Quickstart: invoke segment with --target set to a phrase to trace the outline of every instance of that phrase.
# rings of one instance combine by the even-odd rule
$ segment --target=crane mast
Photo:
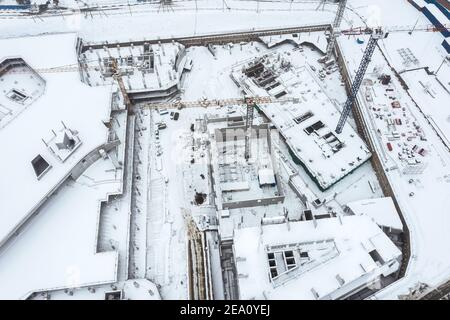
[[[330,59],[331,58],[336,40],[337,34],[336,34],[338,29],[339,29],[344,13],[346,6],[347,0],[340,0],[335,18],[335,19],[333,23],[329,41],[326,49],[326,53],[325,57],[320,60],[326,61]]]
[[[112,74],[113,78],[118,82],[119,88],[121,92],[127,109],[130,114],[132,113],[131,107],[132,105],[124,84],[122,76],[118,67],[117,59],[116,58],[112,58],[112,62],[111,66],[113,75]]]
[[[341,133],[347,119],[351,111],[352,106],[355,99],[376,46],[378,40],[385,37],[391,32],[407,32],[410,34],[413,32],[441,32],[450,30],[450,24],[446,24],[438,28],[432,24],[410,27],[406,26],[392,27],[383,30],[379,28],[374,29],[366,26],[353,28],[345,30],[339,29],[348,0],[341,0],[338,7],[331,32],[330,39],[327,46],[326,55],[318,61],[325,61],[331,58],[337,37],[341,35],[371,35],[358,70],[353,81],[350,93],[346,101],[340,118],[336,128],[336,133]],[[262,104],[284,102],[294,102],[299,98],[276,98],[269,96],[262,97],[252,97],[221,99],[190,101],[184,101],[149,103],[143,106],[146,108],[178,108],[201,107],[219,107],[227,105],[245,105],[247,110],[245,141],[245,158],[249,160],[250,154],[250,143],[251,131],[253,120],[254,107],[260,103]],[[132,113],[132,104],[119,69],[117,58],[110,57],[112,76],[117,82],[125,103],[127,109],[130,114]],[[42,73],[75,72],[80,71],[80,66],[71,64],[52,68],[35,68],[35,72]],[[83,66],[83,71],[98,69],[92,66]]]
[[[367,69],[379,39],[386,38],[388,34],[384,32],[381,28],[379,28],[372,31],[371,29],[371,35],[366,48],[363,55],[362,59],[356,74],[351,86],[350,94],[347,99],[344,106],[339,120],[335,131],[339,134],[341,133],[345,124],[350,113],[355,99],[365,75]]]
[[[250,147],[251,131],[253,123],[254,113],[254,108],[256,105],[253,99],[247,98],[245,98],[246,110],[247,112],[246,117],[245,138],[245,158],[247,161],[250,157]]]

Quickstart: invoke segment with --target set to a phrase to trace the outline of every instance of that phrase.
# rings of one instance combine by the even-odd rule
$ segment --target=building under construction
[[[296,163],[304,167],[322,191],[327,189],[357,168],[370,158],[371,154],[366,145],[353,128],[347,126],[344,132],[339,134],[334,130],[334,126],[339,116],[338,108],[323,91],[311,70],[308,66],[297,66],[295,69],[289,57],[278,53],[267,56],[249,63],[241,68],[233,71],[231,75],[237,85],[250,96],[290,97],[291,99],[284,102],[268,104],[258,104],[258,108],[277,128],[289,147],[289,152]]]
[[[183,73],[191,68],[192,61],[186,58],[186,50],[184,46],[178,43],[166,43],[150,44],[145,42],[137,45],[132,44],[112,46],[105,43],[102,49],[94,49],[81,43],[80,45],[85,51],[80,53],[79,60],[83,71],[82,75],[84,81],[90,85],[95,86],[102,85],[113,82],[113,61],[115,61],[117,66],[117,71],[120,75],[128,94],[133,102],[167,99],[172,97],[177,94],[182,86]]]

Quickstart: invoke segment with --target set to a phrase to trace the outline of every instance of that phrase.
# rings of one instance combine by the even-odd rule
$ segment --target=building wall
[[[223,203],[223,209],[229,209],[244,208],[274,204],[280,203],[284,201],[285,197],[284,195],[276,197],[261,199],[255,199],[242,201],[230,202]]]
[[[120,144],[120,140],[116,140],[105,144],[98,147],[93,150],[88,154],[79,162],[75,165],[75,167],[71,170],[70,175],[75,181],[88,167],[101,158],[100,152],[98,152],[102,149],[106,152],[110,151],[112,149]]]
[[[278,196],[266,198],[255,199],[239,201],[225,202],[222,203],[222,209],[227,209],[244,208],[267,205],[280,203],[284,201],[285,197],[281,188],[279,175],[276,171],[275,160],[273,156],[272,149],[272,145],[270,131],[268,124],[254,125],[252,129],[259,130],[267,130],[267,140],[269,152],[271,155],[271,160],[277,183],[277,190]],[[215,134],[216,142],[218,136],[230,138],[230,135],[237,139],[243,140],[245,137],[245,127],[241,126],[242,127],[231,127],[216,129]],[[240,135],[234,133],[226,135],[228,130],[242,130],[242,134]],[[235,119],[237,120],[242,117],[230,117],[228,118],[220,118],[227,120]],[[211,122],[216,122],[216,119],[211,119],[210,123]],[[210,171],[214,171],[212,167]],[[215,195],[220,197],[222,195]]]
[[[304,205],[306,206],[308,202],[306,195],[305,195],[299,190],[298,189],[294,184],[291,178],[294,176],[290,176],[289,179],[288,184],[294,192],[299,198],[303,204]],[[297,173],[296,175],[298,175]]]
[[[394,259],[387,262],[383,265],[371,272],[367,272],[358,278],[350,282],[345,284],[336,290],[325,296],[318,298],[321,300],[341,300],[345,299],[358,292],[365,288],[369,288],[380,280],[381,276],[387,276],[391,274],[396,272],[399,268],[399,261]]]

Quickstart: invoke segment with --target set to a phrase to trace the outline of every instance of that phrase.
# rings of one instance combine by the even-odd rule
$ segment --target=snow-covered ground
[[[97,42],[135,39],[136,40],[145,38],[149,39],[164,38],[244,30],[287,27],[293,26],[328,23],[333,19],[333,10],[315,11],[316,3],[311,3],[305,8],[304,4],[293,4],[293,10],[289,9],[290,3],[270,3],[239,1],[234,2],[237,7],[245,6],[243,10],[222,10],[222,1],[213,1],[213,9],[195,10],[195,1],[188,1],[176,4],[177,10],[163,11],[159,10],[159,4],[150,5],[146,10],[141,7],[127,7],[109,12],[101,11],[87,14],[76,12],[65,15],[56,14],[52,16],[37,18],[0,16],[2,23],[2,30],[0,37],[31,35],[56,32],[76,32],[87,41]],[[256,5],[260,3],[261,10],[256,13]],[[210,6],[206,0],[205,7]],[[202,5],[200,1],[198,5],[200,9]],[[294,6],[298,6],[298,10],[294,10]]]
[[[370,105],[374,104],[382,108],[385,100],[385,95],[373,96],[373,103],[367,102],[363,90],[360,96],[364,106],[363,111],[367,122],[372,124],[371,133],[377,149],[381,155],[386,155],[383,161],[386,166],[386,170],[393,189],[411,233],[411,260],[405,277],[388,288],[379,292],[376,297],[383,298],[397,298],[399,294],[404,294],[419,281],[424,282],[432,286],[448,278],[450,269],[449,264],[450,258],[447,254],[448,250],[448,234],[445,230],[449,227],[450,219],[448,212],[450,189],[449,169],[450,157],[448,151],[424,114],[436,114],[433,104],[423,104],[424,99],[431,99],[425,89],[417,90],[417,86],[413,87],[412,79],[419,81],[408,72],[404,74],[408,84],[411,84],[411,97],[406,93],[390,68],[391,65],[398,73],[405,67],[395,61],[390,64],[377,49],[366,77],[376,82],[376,75],[372,72],[373,68],[378,66],[382,73],[386,73],[392,75],[394,90],[391,95],[395,96],[405,108],[405,113],[414,120],[426,136],[426,140],[419,142],[427,152],[422,161],[428,163],[422,174],[404,173],[401,168],[387,171],[393,164],[398,163],[397,155],[387,150],[386,143],[382,136],[386,130],[386,122],[371,122],[371,110]],[[409,48],[416,54],[420,64],[435,68],[442,60],[435,58],[442,55],[443,48],[436,45],[436,35],[428,33],[420,37],[427,39],[433,43],[430,48],[430,43],[417,41],[413,46],[410,38],[415,36],[413,32],[413,36],[405,35],[395,37],[395,46],[399,48]],[[340,43],[344,50],[345,59],[352,74],[357,67],[363,50],[354,38],[347,39],[341,38]],[[389,60],[398,53],[389,51],[391,41],[389,38],[380,42],[380,47]],[[400,15],[401,21],[406,23],[411,18]],[[417,16],[419,23],[426,23],[425,17]],[[441,92],[444,100],[449,101],[448,93]],[[422,72],[424,85],[430,81]],[[405,15],[412,8],[405,8]],[[443,121],[442,116],[438,115],[439,121]],[[397,126],[401,132],[401,126]],[[377,129],[382,130],[378,134]]]

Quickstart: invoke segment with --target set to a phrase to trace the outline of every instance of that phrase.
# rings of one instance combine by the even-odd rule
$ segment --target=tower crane
[[[377,41],[380,39],[386,38],[388,34],[384,32],[381,28],[378,28],[373,31],[369,39],[367,46],[365,50],[357,72],[353,81],[349,96],[348,96],[343,108],[342,112],[335,131],[339,134],[341,133],[349,115],[351,111],[352,106],[360,87],[369,64],[371,60],[373,54],[376,47]]]
[[[347,35],[370,35],[370,37],[366,48],[352,84],[349,95],[345,103],[339,120],[335,131],[339,134],[341,133],[350,113],[355,99],[365,75],[378,41],[379,39],[383,39],[387,37],[390,32],[406,32],[410,33],[413,31],[438,32],[449,29],[449,25],[444,26],[444,28],[435,27],[434,25],[427,25],[412,29],[410,28],[400,27],[387,30],[380,27],[376,28],[354,28],[340,32],[340,34]]]
[[[324,58],[331,57],[337,37],[341,35],[371,35],[351,87],[350,93],[344,105],[343,110],[336,128],[336,133],[341,133],[348,117],[350,115],[351,109],[379,39],[386,38],[389,33],[398,32],[408,32],[410,35],[413,31],[432,32],[440,32],[450,30],[450,25],[447,24],[442,27],[437,27],[433,25],[390,27],[389,29],[364,27],[358,27],[345,30],[339,30],[339,26],[342,20],[347,0],[341,0],[338,9],[333,25],[331,36],[327,48],[327,54]],[[283,102],[295,102],[299,100],[295,98],[276,98],[269,96],[263,97],[253,97],[222,99],[215,99],[209,100],[205,99],[194,101],[182,101],[155,103],[148,103],[143,107],[152,108],[178,108],[201,107],[217,107],[229,105],[245,105],[247,110],[246,125],[246,143],[245,156],[247,160],[250,155],[249,145],[250,141],[251,129],[253,121],[253,108],[258,104],[265,104]],[[116,80],[123,96],[125,104],[129,112],[132,113],[132,105],[121,75],[116,58],[111,58],[111,68],[113,72],[113,79]],[[80,72],[80,66],[73,64],[64,66],[38,69],[33,70],[39,73]],[[83,70],[91,69],[91,67],[85,66]],[[93,66],[92,69],[97,70]]]
[[[343,17],[347,2],[347,0],[340,0],[334,21],[332,27],[330,36],[329,41],[327,45],[326,51],[326,55],[318,61],[320,62],[324,62],[329,60],[332,56],[336,40],[337,33],[343,18]]]
[[[348,96],[336,128],[336,132],[339,134],[341,133],[348,117],[351,111],[352,106],[358,92],[367,69],[379,39],[382,39],[387,37],[389,33],[380,28],[355,28],[339,32],[339,28],[342,21],[347,2],[347,0],[340,0],[334,21],[332,27],[330,37],[327,46],[325,56],[318,60],[321,62],[329,61],[332,56],[336,41],[337,36],[341,34],[348,35],[353,35],[370,34],[369,40],[361,61],[350,91],[350,95]],[[416,27],[405,29],[395,29],[391,31],[393,32],[409,31],[410,35],[413,31],[429,31],[434,32],[442,29],[429,24],[428,26],[417,28]],[[448,30],[448,26],[444,26],[444,29]]]
[[[111,57],[111,66],[110,66],[112,73],[112,78],[117,82],[123,97],[125,105],[130,113],[132,112],[131,107],[132,107],[131,100],[127,92],[125,85],[123,81],[122,75],[118,66],[118,62],[116,58]],[[69,64],[71,65],[57,66],[59,67],[42,68],[32,69],[38,73],[46,73],[53,74],[51,73],[74,72],[80,72],[80,66],[77,64]],[[85,71],[90,70],[98,70],[94,67],[82,67],[81,70]],[[15,73],[27,73],[30,71],[12,71]]]
[[[315,11],[319,10],[320,6],[321,7],[323,8],[320,10],[324,10],[325,5],[327,1],[328,0],[320,0],[319,4],[316,8],[315,10],[317,10]]]
[[[132,115],[132,106],[131,101],[125,87],[122,76],[118,67],[117,59],[116,58],[112,58],[111,60],[111,64],[112,74],[113,79],[117,81],[118,85],[123,97],[125,105],[130,115],[131,113]]]
[[[256,105],[256,104],[252,98],[247,98],[245,99],[246,111],[246,117],[245,138],[245,152],[244,154],[247,161],[250,157],[250,143],[254,114],[254,109]]]

